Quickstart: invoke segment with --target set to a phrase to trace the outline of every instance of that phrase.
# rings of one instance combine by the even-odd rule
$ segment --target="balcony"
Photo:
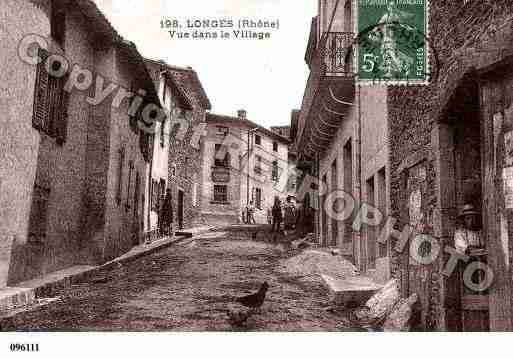
[[[226,183],[230,182],[231,175],[230,173],[230,169],[229,167],[219,166],[214,166],[210,169],[212,170],[211,175],[212,181],[216,183]]]
[[[325,33],[320,45],[325,44],[319,49],[322,60],[323,58],[321,76],[328,77],[347,77],[352,79],[354,74],[353,63],[353,53],[352,48],[354,37],[354,33],[350,32],[328,32],[330,33]]]
[[[354,54],[353,50],[354,32],[326,32],[318,39],[313,28],[311,34],[305,58],[311,70],[305,91],[298,123],[298,133],[295,148],[301,150],[300,159],[314,158],[316,153],[323,153],[329,146],[337,132],[336,130],[346,117],[349,109],[353,104],[355,93],[355,82],[353,64]],[[315,27],[315,20],[311,25]]]

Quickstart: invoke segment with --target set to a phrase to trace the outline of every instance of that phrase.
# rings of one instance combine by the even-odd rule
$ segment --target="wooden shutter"
[[[140,191],[140,176],[138,171],[136,174],[136,181],[134,195],[134,216],[137,216],[138,214],[139,201]]]
[[[45,62],[48,57],[48,52],[43,49],[39,49],[38,54],[43,61],[37,66],[36,75],[35,87],[34,94],[34,106],[33,123],[33,127],[38,130],[42,130],[45,126],[48,121],[49,111],[48,91],[49,75],[45,68]]]
[[[152,209],[154,212],[158,212],[159,208],[159,195],[158,197],[159,191],[159,184],[156,180],[152,180]]]
[[[130,192],[131,186],[132,174],[134,167],[133,161],[129,161],[129,173],[127,187],[127,193],[126,206],[126,210],[130,209]]]
[[[68,109],[69,105],[70,93],[64,90],[64,87],[67,77],[63,77],[65,78],[60,79],[61,85],[60,90],[61,88],[61,102],[59,108],[60,109],[59,114],[59,118],[56,124],[56,135],[57,143],[61,145],[66,141],[67,134],[68,116]]]
[[[116,202],[119,206],[121,204],[122,198],[123,173],[123,169],[125,157],[125,150],[124,146],[122,146],[119,151],[119,156],[118,177],[118,186],[116,194]]]
[[[152,156],[153,151],[153,147],[152,144],[154,140],[154,135],[152,135],[148,134],[141,130],[139,132],[139,145],[140,151],[146,163],[149,163]]]

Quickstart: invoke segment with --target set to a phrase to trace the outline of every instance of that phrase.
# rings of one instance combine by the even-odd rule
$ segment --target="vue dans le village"
[[[216,69],[194,69],[143,56],[134,43],[120,35],[93,0],[2,0],[2,58],[10,59],[0,78],[8,86],[0,105],[3,114],[0,171],[0,325],[3,330],[199,330],[454,331],[509,331],[513,329],[511,264],[513,225],[513,162],[512,158],[513,100],[510,90],[513,37],[510,1],[368,1],[320,0],[317,14],[305,20],[311,26],[302,58],[309,74],[302,95],[288,117],[267,128],[247,110],[234,108],[233,113],[216,113],[199,74]],[[160,23],[171,38],[211,38],[225,34],[238,39],[266,39],[280,25],[277,19],[258,22],[209,19],[182,23],[171,18]],[[408,31],[425,36],[412,49],[397,39]],[[358,49],[364,38],[371,47]]]

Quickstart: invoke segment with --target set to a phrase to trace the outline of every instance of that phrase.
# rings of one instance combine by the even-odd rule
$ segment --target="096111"
[[[39,344],[35,343],[11,343],[10,346],[10,351],[13,352],[38,352],[39,350]]]

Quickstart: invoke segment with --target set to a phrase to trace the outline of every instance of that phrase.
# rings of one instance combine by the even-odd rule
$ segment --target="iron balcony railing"
[[[321,62],[321,76],[331,76],[352,77],[354,73],[353,63],[354,51],[353,45],[354,41],[354,33],[350,32],[325,32],[320,42],[318,50]]]

